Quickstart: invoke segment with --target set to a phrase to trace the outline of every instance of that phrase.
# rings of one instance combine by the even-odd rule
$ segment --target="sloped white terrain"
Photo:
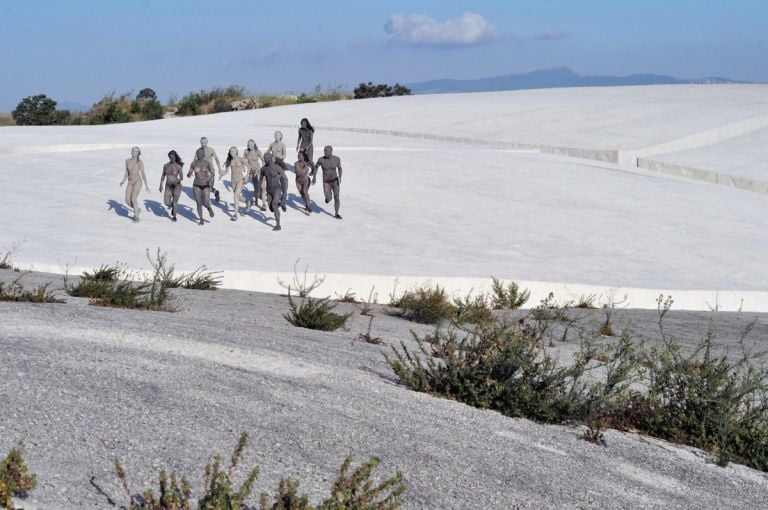
[[[768,310],[768,268],[763,261],[768,245],[768,195],[633,167],[636,157],[656,158],[658,150],[690,154],[692,164],[703,166],[694,156],[708,147],[749,140],[768,119],[768,86],[749,85],[570,89],[408,97],[312,104],[112,126],[0,127],[0,167],[5,185],[0,188],[0,249],[19,244],[13,258],[20,267],[71,273],[120,260],[137,269],[149,267],[144,252],[160,246],[179,269],[193,269],[201,264],[224,272],[226,287],[276,292],[296,262],[326,276],[325,292],[353,291],[363,297],[374,285],[381,298],[397,288],[432,280],[460,293],[486,285],[490,276],[521,281],[534,291],[533,303],[551,291],[561,296],[591,293],[628,297],[632,307],[653,307],[659,292],[672,293],[680,308]],[[283,130],[292,162],[299,118],[308,117],[316,128],[315,159],[329,143],[343,162],[342,221],[332,218],[332,204],[323,204],[320,186],[311,189],[316,212],[308,217],[292,206],[283,217],[283,232],[271,232],[272,215],[253,211],[236,223],[228,220],[223,202],[210,223],[197,227],[190,192],[183,193],[180,222],[171,224],[157,188],[167,151],[176,148],[188,166],[200,136],[207,136],[223,161],[231,144],[243,148],[250,137],[264,150],[276,129]],[[145,209],[140,224],[131,224],[119,183],[132,145],[141,146],[151,192],[139,195]],[[741,169],[760,159],[759,150],[732,154]],[[294,185],[291,181],[289,205],[300,205]],[[718,154],[718,167],[729,164],[727,149]],[[221,194],[231,208],[231,192]]]

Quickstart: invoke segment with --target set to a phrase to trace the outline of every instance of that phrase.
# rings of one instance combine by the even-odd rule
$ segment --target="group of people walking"
[[[287,152],[282,133],[277,130],[266,152],[262,154],[254,140],[249,140],[242,156],[236,146],[230,148],[222,170],[218,156],[206,137],[202,137],[186,176],[193,179],[192,190],[196,206],[199,225],[204,225],[203,208],[207,210],[210,218],[215,217],[210,198],[212,192],[216,202],[220,201],[220,191],[215,188],[215,162],[219,180],[229,172],[233,197],[233,209],[230,219],[234,221],[248,213],[252,207],[260,207],[261,211],[270,210],[274,215],[276,224],[272,230],[281,230],[280,211],[287,212],[288,179],[286,173],[290,168],[285,162]],[[293,166],[297,190],[303,201],[307,215],[312,212],[309,190],[311,185],[316,183],[318,168],[322,171],[325,202],[334,201],[335,218],[340,219],[340,186],[342,171],[340,159],[334,155],[332,146],[325,146],[323,155],[313,164],[313,149],[314,129],[305,117],[299,129],[296,148],[297,160]],[[177,208],[182,189],[184,163],[176,151],[172,149],[168,154],[169,161],[163,166],[159,191],[164,193],[164,204],[171,212],[171,221],[177,221]],[[142,183],[149,190],[139,147],[132,147],[131,158],[126,160],[124,177],[121,186],[127,181],[125,200],[134,213],[133,221],[138,223],[141,209],[138,198]],[[246,199],[242,192],[248,180],[252,183],[254,190],[253,198]],[[245,203],[245,213],[240,212],[240,206]]]

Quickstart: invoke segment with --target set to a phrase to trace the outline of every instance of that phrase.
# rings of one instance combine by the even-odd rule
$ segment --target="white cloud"
[[[414,14],[410,15],[396,14],[391,15],[384,27],[385,32],[390,34],[390,43],[408,46],[467,46],[481,44],[498,40],[502,38],[501,32],[478,13],[466,12],[459,18],[454,20],[438,21],[427,15]]]

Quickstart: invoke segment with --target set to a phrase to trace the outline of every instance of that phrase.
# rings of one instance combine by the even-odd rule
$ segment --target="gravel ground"
[[[242,430],[252,434],[243,465],[260,465],[261,475],[255,491],[272,490],[281,477],[294,476],[315,502],[324,497],[345,455],[352,453],[359,462],[375,454],[382,459],[378,472],[382,477],[401,469],[407,482],[406,508],[477,509],[544,508],[766,508],[768,475],[742,466],[716,467],[702,451],[635,435],[608,431],[605,449],[578,439],[582,429],[541,425],[413,392],[398,384],[380,352],[387,348],[352,340],[367,327],[368,318],[355,314],[346,331],[327,333],[292,327],[281,317],[288,307],[284,296],[228,290],[178,292],[179,311],[175,313],[129,311],[88,306],[86,299],[68,298],[66,304],[0,303],[0,453],[23,439],[27,462],[38,476],[39,486],[23,504],[26,509],[74,509],[113,508],[127,503],[111,466],[116,457],[123,463],[132,489],[137,492],[154,485],[160,468],[187,475],[199,496],[203,468],[216,451],[228,456]],[[768,344],[768,316],[758,314],[671,312],[664,326],[690,346],[706,332],[709,319],[716,325],[720,347],[735,346],[748,322],[757,320],[749,345]],[[391,345],[409,337],[410,328],[425,334],[431,330],[388,315],[376,306],[372,333]],[[630,321],[640,336],[655,337],[656,313],[623,309],[615,314],[614,323]],[[61,287],[61,276],[29,272],[22,277],[26,287],[48,282]],[[20,274],[3,269],[0,280],[9,281]],[[556,348],[567,352],[573,345],[555,342]]]

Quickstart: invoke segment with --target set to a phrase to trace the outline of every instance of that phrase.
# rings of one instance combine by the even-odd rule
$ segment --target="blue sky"
[[[317,85],[353,88],[358,82],[414,82],[440,78],[477,78],[565,66],[581,74],[611,74],[658,73],[684,78],[719,76],[742,80],[768,82],[768,0],[490,0],[486,1],[424,0],[401,1],[345,0],[270,2],[247,0],[0,0],[0,46],[3,50],[3,76],[0,82],[0,111],[11,111],[22,97],[43,92],[59,102],[71,101],[89,105],[111,91],[119,93],[151,86],[161,99],[219,85],[240,84],[254,92],[309,92]]]

